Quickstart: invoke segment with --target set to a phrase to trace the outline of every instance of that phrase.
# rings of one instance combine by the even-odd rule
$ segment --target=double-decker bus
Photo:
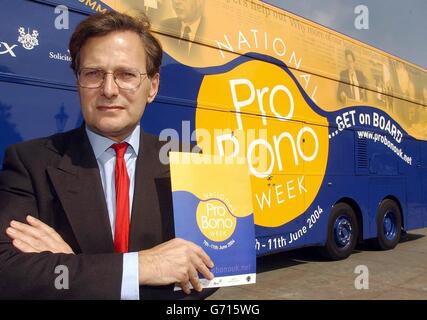
[[[69,67],[68,40],[76,24],[88,14],[116,10],[133,14],[142,10],[149,16],[154,30],[164,49],[160,91],[155,101],[147,107],[142,122],[143,129],[172,144],[176,142],[195,143],[207,154],[218,154],[231,159],[244,156],[250,170],[256,239],[255,244],[258,255],[308,246],[319,246],[328,258],[337,259],[348,258],[358,241],[369,240],[380,249],[392,249],[398,244],[402,232],[427,226],[427,74],[425,69],[295,15],[257,0],[148,0],[140,1],[122,0],[6,0],[1,2],[0,23],[0,155],[9,144],[75,128],[82,123],[74,76]]]

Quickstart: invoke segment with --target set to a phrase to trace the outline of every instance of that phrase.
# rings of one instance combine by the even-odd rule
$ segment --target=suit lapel
[[[73,231],[83,253],[99,253],[114,252],[114,248],[108,214],[98,166],[92,148],[88,139],[83,125],[82,127],[75,131],[65,147],[65,151],[62,158],[57,167],[49,167],[47,171],[57,194],[64,209]]]
[[[169,173],[169,167],[162,164],[159,160],[160,143],[158,142],[156,137],[144,133],[141,127],[140,145],[139,152],[136,164],[135,183],[131,220],[129,251],[135,251],[150,248],[172,237],[173,230],[172,219],[172,210],[171,191]]]

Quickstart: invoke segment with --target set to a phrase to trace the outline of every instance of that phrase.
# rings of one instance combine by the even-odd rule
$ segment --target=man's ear
[[[158,92],[160,81],[160,75],[161,74],[157,73],[150,79],[150,86],[148,95],[147,100],[148,103],[151,103],[155,98]]]

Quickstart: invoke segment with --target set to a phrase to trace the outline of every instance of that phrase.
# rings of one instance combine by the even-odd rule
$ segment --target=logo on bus
[[[21,44],[23,48],[27,50],[31,50],[35,48],[34,47],[39,45],[38,39],[39,33],[37,30],[32,30],[30,34],[30,32],[28,28],[26,34],[24,27],[20,27],[18,30],[19,35],[17,41]],[[19,45],[15,44],[11,44],[7,42],[3,41],[0,41],[0,55],[5,55],[7,54],[14,58],[18,57],[17,56],[15,51],[13,50]]]
[[[306,101],[292,77],[281,67],[262,61],[254,60],[241,64],[228,72],[204,76],[198,96],[198,108],[196,112],[196,129],[202,132],[208,130],[212,138],[208,142],[207,135],[200,134],[196,131],[198,144],[204,152],[222,155],[231,158],[245,157],[250,171],[254,208],[254,218],[257,225],[272,227],[280,226],[296,218],[305,212],[315,199],[321,186],[327,165],[329,146],[328,123],[327,119],[313,111],[308,100]],[[206,110],[206,106],[219,106],[224,112]]]
[[[26,34],[24,27],[20,27],[18,30],[19,33],[18,42],[21,43],[23,48],[27,50],[31,50],[35,48],[34,47],[39,45],[38,39],[39,33],[37,30],[32,30],[31,34],[28,28],[27,32],[28,31]]]
[[[0,42],[0,55],[3,55],[8,54],[13,57],[16,57],[16,55],[13,49],[18,46],[15,44],[11,45],[5,42]],[[5,48],[4,49],[4,50],[1,49]]]

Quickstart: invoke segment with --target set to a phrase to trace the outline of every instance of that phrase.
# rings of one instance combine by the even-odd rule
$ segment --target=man
[[[203,16],[204,0],[172,0],[172,5],[177,17],[165,20],[161,22],[162,27],[165,28],[165,32],[174,32],[179,34],[179,38],[169,38],[166,45],[167,45],[174,49],[179,56],[194,56],[198,54],[199,46],[193,43],[195,41],[199,41],[203,35],[205,27],[205,20]]]
[[[343,103],[347,103],[348,99],[359,101],[367,101],[367,93],[365,88],[367,83],[366,78],[362,72],[362,71],[356,69],[356,60],[354,54],[351,50],[345,50],[345,57],[346,63],[348,68],[340,73],[340,81],[338,87],[338,100]]]
[[[201,288],[198,272],[210,280],[214,277],[209,270],[214,264],[200,247],[181,239],[173,239],[169,168],[159,161],[160,143],[157,138],[145,133],[139,125],[146,104],[152,102],[158,91],[160,78],[159,73],[162,56],[161,46],[149,31],[150,25],[145,16],[135,18],[115,12],[89,17],[78,25],[70,41],[72,67],[76,75],[82,112],[85,122],[82,127],[68,132],[11,146],[7,149],[0,180],[0,298],[61,299],[95,299],[180,298],[191,292],[190,298],[200,298],[209,293]],[[61,275],[68,277],[65,288],[57,278]],[[174,283],[180,285],[184,291],[173,292]],[[196,289],[190,291],[190,284]]]

